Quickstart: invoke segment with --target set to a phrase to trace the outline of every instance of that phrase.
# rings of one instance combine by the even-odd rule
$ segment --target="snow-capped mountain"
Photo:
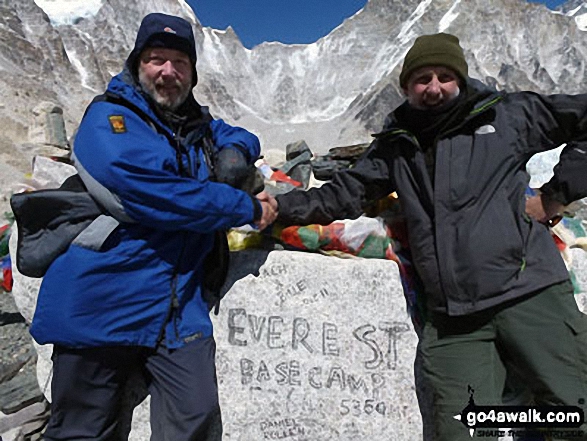
[[[587,33],[582,23],[587,22],[587,5],[584,1],[570,0],[558,11],[550,11],[543,5],[514,0],[370,0],[364,8],[317,42],[307,45],[261,44],[251,50],[244,48],[232,29],[218,30],[202,27],[189,6],[182,0],[143,0],[136,2],[116,0],[0,0],[0,71],[0,123],[5,128],[3,138],[15,142],[26,141],[32,108],[42,101],[49,101],[63,107],[69,136],[73,131],[90,99],[103,90],[111,76],[119,72],[132,46],[141,18],[147,13],[157,11],[180,15],[193,23],[198,46],[198,66],[200,81],[194,92],[201,103],[211,106],[212,114],[255,131],[262,138],[264,148],[283,148],[286,143],[304,138],[317,153],[336,145],[368,141],[370,133],[379,130],[386,114],[403,99],[397,81],[403,58],[414,39],[420,34],[444,31],[459,36],[469,62],[471,75],[496,86],[510,90],[528,89],[546,93],[564,92],[575,93],[587,90]]]
[[[74,24],[84,19],[93,17],[103,5],[103,0],[35,0],[35,2],[48,16],[53,25]]]
[[[587,34],[579,29],[575,17],[554,13],[542,5],[510,0],[408,0],[401,2],[390,0],[371,0],[363,9],[325,37],[310,45],[261,44],[250,51],[242,47],[230,28],[225,33],[203,28],[202,75],[205,81],[199,91],[203,101],[211,104],[212,109],[252,127],[258,127],[270,146],[278,147],[289,141],[303,138],[316,147],[364,141],[369,133],[379,130],[386,114],[403,99],[397,81],[404,56],[417,35],[442,31],[453,33],[460,37],[469,62],[471,75],[502,88],[513,90],[529,89],[544,92],[562,92],[574,93],[586,90]]]

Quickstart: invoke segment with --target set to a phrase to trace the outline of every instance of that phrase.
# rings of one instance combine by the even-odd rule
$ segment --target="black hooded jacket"
[[[336,174],[331,182],[307,192],[293,192],[279,196],[279,221],[285,224],[329,223],[337,219],[359,217],[366,203],[397,191],[407,220],[410,246],[416,269],[424,284],[428,307],[436,312],[457,316],[484,310],[568,279],[568,272],[546,226],[530,218],[525,211],[525,194],[529,181],[526,164],[533,155],[569,143],[564,149],[554,178],[542,189],[564,204],[587,196],[587,95],[559,95],[545,96],[529,92],[499,93],[484,87],[478,82],[469,82],[468,97],[461,105],[471,107],[441,129],[430,147],[434,152],[433,182],[424,151],[415,136],[401,123],[402,105],[390,114],[383,130],[353,168]]]

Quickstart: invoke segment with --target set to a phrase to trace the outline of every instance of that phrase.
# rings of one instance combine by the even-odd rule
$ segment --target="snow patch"
[[[459,16],[459,12],[456,12],[456,9],[461,2],[461,0],[456,0],[452,6],[442,18],[439,23],[438,28],[438,32],[443,32],[448,29],[451,23]]]
[[[587,14],[583,14],[576,17],[575,16],[575,21],[579,30],[583,31],[587,31]]]
[[[312,64],[316,62],[319,58],[320,54],[320,48],[318,44],[317,43],[313,43],[306,46],[304,50],[304,54],[306,55],[308,64],[312,63]]]
[[[183,0],[177,0],[185,14],[189,17],[192,23],[198,23],[198,21],[195,14],[193,10],[189,5],[188,3]]]
[[[74,67],[79,73],[81,78],[81,85],[86,88],[94,92],[98,92],[88,84],[87,80],[89,76],[88,70],[84,67],[76,52],[67,48],[68,47],[64,46],[67,56],[70,61]]]
[[[257,119],[269,125],[276,123],[259,115],[256,111],[246,104],[241,101],[237,99],[234,99],[234,103],[241,107],[245,112],[245,113],[253,116]]]
[[[227,34],[227,30],[228,28],[224,30],[217,29],[209,27],[204,28],[208,30],[213,34],[216,35],[223,35]]]
[[[95,16],[103,4],[104,0],[34,0],[37,6],[41,8],[47,15],[54,26],[69,24],[73,24],[80,18],[87,18]]]
[[[578,7],[574,9],[569,11],[566,15],[572,17],[573,16],[582,9],[582,5],[579,5]]]
[[[395,67],[402,62],[413,41],[419,34],[412,29],[424,15],[432,3],[432,0],[424,0],[419,4],[411,15],[402,26],[395,40],[397,43],[391,46],[385,46],[379,51],[375,57],[374,66],[379,66],[378,73],[374,68],[374,73],[380,78],[390,75]]]
[[[207,27],[204,27],[203,30],[204,34],[203,47],[203,53],[204,53],[209,65],[212,70],[218,70],[222,69],[222,64],[220,57],[223,47],[219,35],[222,35],[226,33],[226,31],[222,31]]]
[[[333,99],[327,107],[313,110],[308,110],[303,114],[298,114],[290,119],[288,122],[292,124],[312,123],[319,122],[328,121],[336,118],[343,114],[355,98],[348,98],[338,97]]]
[[[412,39],[415,34],[411,29],[421,18],[427,10],[431,4],[433,0],[425,0],[420,3],[412,14],[403,26],[398,35],[397,39],[402,45],[407,43],[412,40]]]

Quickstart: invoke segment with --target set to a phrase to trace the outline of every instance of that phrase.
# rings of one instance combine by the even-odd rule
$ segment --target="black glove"
[[[256,167],[252,164],[248,164],[245,156],[242,152],[235,148],[225,147],[217,153],[215,163],[215,173],[217,181],[231,185],[233,187],[255,194],[262,190],[263,185],[263,181],[261,178],[261,187],[259,190],[259,181],[256,177],[257,173]]]
[[[240,188],[242,184],[248,175],[250,167],[243,153],[234,148],[224,148],[218,152],[216,156],[215,166],[216,178],[218,182],[226,183],[236,188]]]

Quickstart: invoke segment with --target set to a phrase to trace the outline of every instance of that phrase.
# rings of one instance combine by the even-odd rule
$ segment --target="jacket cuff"
[[[262,217],[263,212],[261,204],[259,200],[255,197],[249,194],[249,198],[250,197],[253,204],[254,213],[253,218],[253,222],[259,221]]]
[[[284,198],[287,199],[289,193],[290,197],[292,192],[283,194],[277,195],[275,197],[278,207],[278,212],[277,221],[279,221],[280,225],[285,226],[289,226],[293,225],[300,224],[299,222],[296,223],[292,218],[292,214],[290,208],[291,207],[295,206],[295,204],[289,203],[283,203]]]
[[[540,192],[546,194],[552,199],[566,206],[573,201],[569,201],[564,191],[560,187],[555,180],[555,177],[541,187],[540,188]]]
[[[241,153],[244,157],[247,163],[247,164],[251,164],[253,162],[251,156],[250,152],[244,147],[237,144],[229,144],[224,146],[223,147],[222,145],[221,150],[226,148],[233,149]]]

